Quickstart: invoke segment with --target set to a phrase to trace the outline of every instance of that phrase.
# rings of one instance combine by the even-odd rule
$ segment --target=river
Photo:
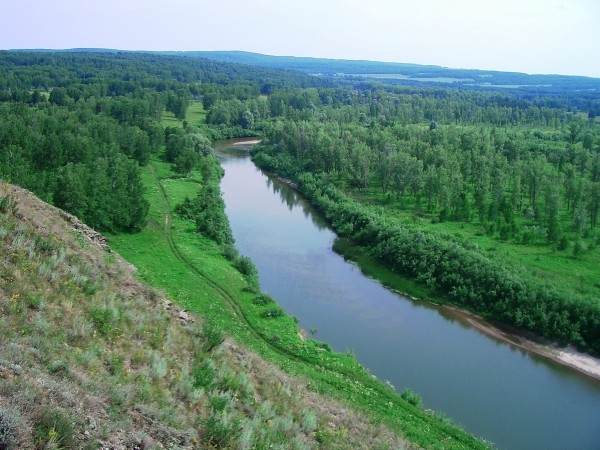
[[[422,396],[425,407],[443,412],[471,433],[493,442],[498,449],[600,450],[600,384],[562,366],[487,336],[432,305],[408,299],[389,290],[364,275],[331,249],[336,237],[319,214],[292,189],[278,180],[267,176],[254,166],[248,155],[249,146],[235,141],[224,141],[216,145],[225,173],[221,186],[237,249],[256,263],[262,289],[272,295],[288,314],[296,317],[301,327],[340,352],[352,351],[360,362],[379,378],[391,382],[399,392],[408,387]]]

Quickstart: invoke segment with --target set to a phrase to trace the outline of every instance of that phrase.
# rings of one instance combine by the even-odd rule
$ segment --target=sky
[[[275,55],[354,59],[439,65],[447,67],[600,77],[600,0],[257,0],[0,0],[0,9],[3,17],[0,29],[0,49],[35,48],[107,48],[129,50],[239,50]]]

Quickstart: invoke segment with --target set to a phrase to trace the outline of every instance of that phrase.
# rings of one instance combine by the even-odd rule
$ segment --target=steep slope
[[[103,238],[74,217],[44,203],[25,190],[0,182],[0,421],[0,449],[27,448],[231,448],[268,448],[389,448],[410,447],[403,440],[341,404],[307,390],[306,382],[289,376],[172,303],[160,293],[136,281],[134,268],[106,247]]]

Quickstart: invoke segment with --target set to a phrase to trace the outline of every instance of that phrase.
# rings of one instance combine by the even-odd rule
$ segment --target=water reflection
[[[411,302],[363,276],[360,271],[331,250],[335,235],[325,226],[325,222],[293,189],[276,179],[269,180],[249,161],[247,154],[236,149],[222,155],[226,175],[222,181],[225,203],[238,249],[252,258],[258,268],[262,288],[274,296],[288,313],[298,318],[300,326],[306,330],[317,329],[319,339],[328,343],[337,351],[353,351],[359,361],[381,379],[388,380],[399,390],[409,387],[420,394],[428,408],[443,411],[470,431],[496,443],[499,449],[597,449],[600,441],[600,387],[561,367],[486,336],[455,315],[424,302]]]

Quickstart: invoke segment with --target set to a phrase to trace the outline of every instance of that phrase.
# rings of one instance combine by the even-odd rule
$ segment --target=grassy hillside
[[[432,414],[408,402],[361,367],[351,355],[331,352],[326,345],[303,337],[293,318],[285,315],[270,318],[263,313],[270,308],[278,308],[257,301],[257,294],[242,275],[222,254],[222,248],[212,241],[194,232],[194,224],[179,218],[172,213],[175,206],[186,197],[193,197],[198,191],[201,181],[201,173],[195,172],[188,178],[175,177],[169,165],[155,157],[142,174],[150,205],[148,228],[137,234],[111,236],[111,246],[138,267],[141,278],[162,289],[184,307],[204,317],[212,324],[293,375],[308,380],[309,389],[343,401],[370,417],[374,422],[383,424],[394,433],[406,436],[410,441],[424,448],[477,448],[485,445],[456,428],[441,414]],[[349,438],[350,429],[329,423],[316,431],[317,440],[322,448],[335,447]],[[373,436],[365,435],[365,439],[370,440]]]
[[[383,448],[410,447],[394,434],[340,403],[310,391],[308,381],[291,377],[193,315],[172,304],[162,293],[137,282],[134,268],[103,244],[103,238],[73,217],[40,201],[27,191],[4,183],[0,184],[0,251],[3,259],[0,288],[0,448],[268,448]]]

